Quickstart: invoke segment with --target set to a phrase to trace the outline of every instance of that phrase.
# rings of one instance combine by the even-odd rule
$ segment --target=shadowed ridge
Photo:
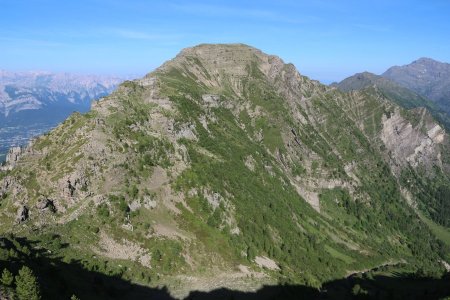
[[[14,257],[6,258],[0,252],[0,270],[6,268],[15,275],[21,267],[25,265],[31,268],[38,279],[41,291],[42,299],[70,299],[71,295],[76,295],[80,299],[86,300],[93,299],[152,299],[173,300],[166,287],[158,288],[152,288],[133,283],[118,276],[108,276],[97,271],[95,267],[90,270],[86,268],[86,261],[83,259],[64,262],[61,257],[53,256],[51,251],[40,247],[37,242],[31,241],[25,238],[8,238],[0,237],[0,246],[3,250],[8,249],[9,253],[14,253]],[[72,245],[64,244],[60,248],[66,248]],[[0,293],[3,288],[0,282]]]
[[[283,300],[318,299],[322,298],[324,295],[318,290],[310,287],[299,285],[278,285],[274,286],[264,286],[256,291],[252,292],[237,291],[224,288],[222,288],[207,292],[199,291],[192,291],[184,300],[209,300],[207,299],[226,300],[231,299],[238,300],[283,299]]]

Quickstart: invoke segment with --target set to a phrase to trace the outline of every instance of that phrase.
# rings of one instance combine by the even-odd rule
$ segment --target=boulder
[[[19,223],[26,221],[29,217],[29,211],[27,207],[25,206],[21,206],[17,211],[16,217],[16,221]]]
[[[53,202],[53,200],[47,198],[43,198],[39,200],[36,205],[36,208],[40,209],[41,211],[46,210],[48,210],[52,212],[56,212],[56,208]]]

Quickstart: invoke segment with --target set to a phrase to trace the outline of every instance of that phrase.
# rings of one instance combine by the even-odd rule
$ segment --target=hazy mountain
[[[33,136],[46,132],[68,117],[73,111],[85,112],[89,110],[91,101],[107,95],[114,90],[117,85],[123,81],[119,78],[104,76],[78,75],[67,73],[62,74],[45,72],[16,72],[0,71],[0,161],[9,147],[13,145],[24,145]]]
[[[83,107],[89,107],[91,100],[97,98],[107,95],[123,80],[115,77],[82,75],[66,73],[32,72],[16,72],[0,71],[0,114],[7,118],[11,115],[26,110],[30,110],[43,109],[55,104],[61,105],[66,104],[79,105]]]
[[[409,64],[402,66],[395,66],[388,69],[382,76],[398,83],[433,101],[442,109],[449,113],[450,113],[450,64],[441,62],[428,58],[421,58]]]
[[[376,275],[403,274],[408,278],[441,277],[450,258],[448,229],[449,225],[450,147],[448,134],[424,108],[407,110],[394,103],[375,87],[345,93],[300,75],[293,65],[247,45],[202,45],[185,50],[142,79],[124,82],[110,95],[94,103],[89,113],[72,115],[63,123],[25,149],[13,149],[0,176],[0,234],[13,233],[21,239],[6,238],[0,251],[4,267],[13,268],[21,261],[33,266],[48,298],[69,298],[73,293],[81,299],[135,299],[185,297],[193,290],[207,291],[222,288],[253,292],[264,285],[282,285],[291,299],[299,298],[298,289],[290,289],[288,284],[301,286],[304,293],[339,293],[383,297],[379,290],[367,291],[367,286],[329,286],[330,282],[355,274],[369,278]],[[288,299],[269,287],[269,292],[254,298]],[[424,289],[423,296],[438,292]],[[218,290],[215,299],[227,290]]]

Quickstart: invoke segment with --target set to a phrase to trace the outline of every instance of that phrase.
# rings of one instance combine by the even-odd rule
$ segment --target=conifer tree
[[[5,268],[2,273],[1,279],[1,283],[6,286],[11,286],[14,280],[14,276],[13,275],[9,270]]]
[[[39,286],[36,278],[31,269],[24,265],[19,271],[18,275],[15,277],[16,281],[16,292],[19,300],[39,300],[41,299]]]

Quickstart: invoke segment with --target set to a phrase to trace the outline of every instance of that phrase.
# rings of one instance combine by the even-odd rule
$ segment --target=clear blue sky
[[[146,73],[173,57],[183,48],[201,43],[245,43],[259,48],[268,53],[278,55],[286,61],[294,63],[301,73],[327,83],[365,70],[380,73],[390,66],[406,64],[420,57],[425,56],[450,63],[450,1],[428,0],[356,0],[340,1],[336,0],[300,1],[289,0],[271,1],[260,0],[252,1],[238,0],[234,1],[116,0],[0,0],[0,69],[14,70],[42,70],[126,75]]]

